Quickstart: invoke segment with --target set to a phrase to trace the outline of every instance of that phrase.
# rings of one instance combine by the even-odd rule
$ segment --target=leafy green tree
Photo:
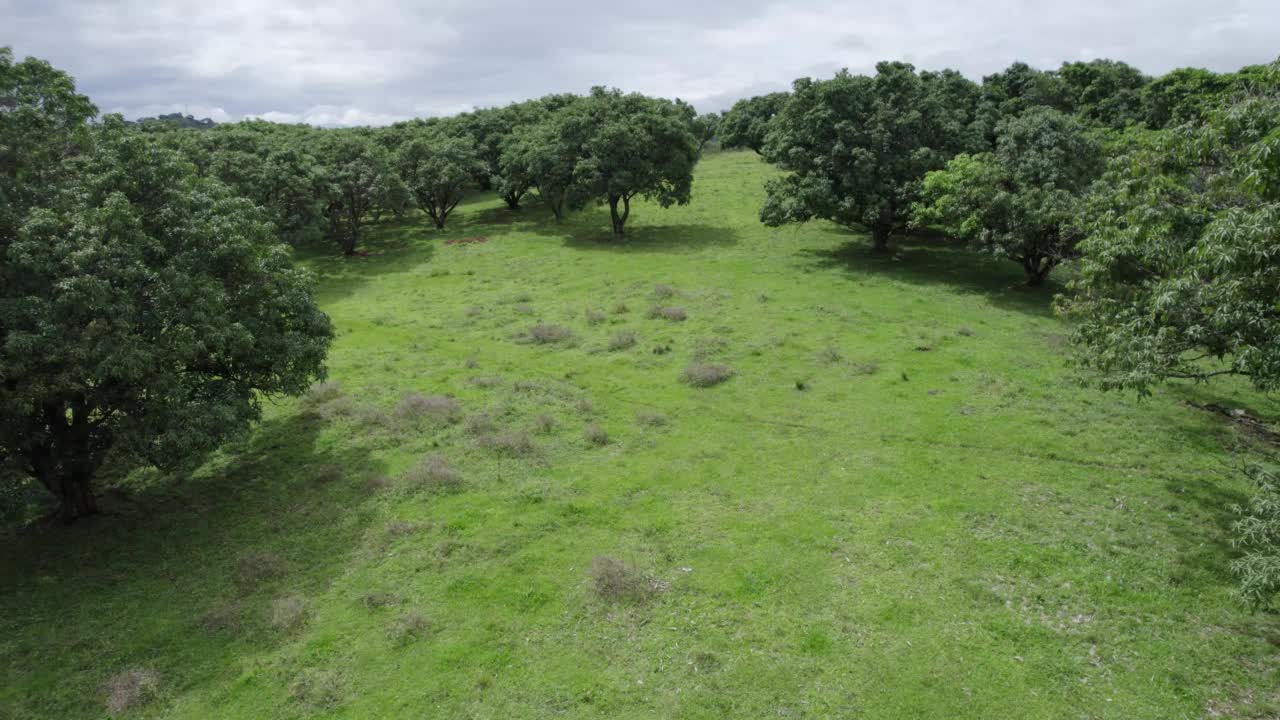
[[[949,234],[975,243],[993,255],[1020,263],[1026,273],[1029,285],[1038,286],[1059,263],[1072,256],[1081,237],[1078,227],[1081,198],[1102,170],[1101,150],[1075,118],[1042,106],[1005,119],[997,128],[998,141],[995,152],[974,155],[962,154],[952,159],[944,169],[926,174],[921,201],[914,210],[917,224],[942,226]]]
[[[1252,605],[1260,607],[1272,606],[1280,594],[1280,476],[1271,469],[1255,465],[1246,472],[1257,488],[1246,506],[1234,508],[1240,517],[1232,526],[1234,533],[1232,544],[1241,550],[1241,556],[1232,561],[1231,568],[1240,580],[1239,595]]]
[[[790,102],[774,122],[765,157],[790,173],[766,184],[767,197],[760,216],[764,224],[772,226],[821,218],[855,230],[870,229],[875,249],[884,251],[892,233],[905,228],[925,172],[943,167],[958,152],[980,148],[983,139],[975,121],[979,88],[953,71],[917,73],[909,63],[879,63],[875,77],[855,76],[843,70],[830,80],[797,79]]]
[[[362,228],[378,207],[385,207],[392,202],[387,197],[388,192],[398,192],[392,158],[386,150],[366,135],[344,130],[312,131],[311,142],[320,165],[322,213],[327,220],[329,237],[337,242],[345,256],[355,255]]]
[[[777,92],[739,100],[732,107],[720,120],[718,131],[722,146],[726,148],[748,148],[759,154],[763,154],[768,133],[774,119],[785,108],[790,96],[785,92]]]
[[[426,132],[412,138],[402,146],[396,160],[398,172],[410,195],[422,211],[431,217],[438,229],[443,229],[449,215],[461,200],[477,175],[483,173],[486,166],[477,155],[473,144],[469,138],[451,137],[439,132]]]
[[[699,115],[694,118],[694,132],[699,141],[699,151],[702,152],[710,142],[717,137],[721,120],[721,116],[717,113],[713,112]]]
[[[1273,391],[1280,386],[1280,197],[1280,61],[1250,93],[1211,114],[1208,123],[1161,132],[1131,129],[1091,200],[1088,238],[1081,243],[1081,275],[1059,309],[1075,323],[1076,360],[1105,388],[1131,389],[1147,394],[1153,385],[1171,379],[1203,380],[1229,374],[1246,376],[1258,390]]]
[[[633,198],[643,196],[663,207],[689,203],[694,167],[699,159],[698,140],[692,131],[686,109],[671,101],[595,87],[589,96],[565,109],[556,115],[556,131],[562,143],[575,149],[577,155],[569,197],[572,207],[577,209],[594,199],[609,206],[613,234],[623,237]]]
[[[16,234],[0,248],[0,462],[32,477],[58,499],[60,517],[69,521],[97,510],[91,484],[105,462],[122,469],[137,465],[172,467],[194,458],[247,428],[258,418],[263,397],[300,393],[320,374],[331,335],[330,322],[311,299],[309,274],[293,268],[287,248],[278,244],[271,225],[250,201],[233,196],[220,182],[200,176],[189,162],[110,116],[86,154],[65,160],[68,170],[44,201],[27,209]]]
[[[1220,75],[1201,68],[1181,68],[1172,71],[1154,80],[1142,88],[1141,97],[1143,109],[1143,118],[1147,126],[1153,129],[1160,129],[1203,120],[1208,112],[1221,104],[1222,99],[1231,86],[1232,76]]]
[[[1114,129],[1121,129],[1130,124],[1142,122],[1143,118],[1142,90],[1150,80],[1137,69],[1123,62],[1098,58],[1096,61],[1064,63],[1057,73],[1064,83],[1074,111],[1084,119]]]
[[[562,220],[567,209],[576,203],[570,202],[571,194],[575,192],[575,171],[579,158],[578,147],[563,135],[552,118],[539,124],[518,128],[504,145],[500,164],[504,177],[522,178],[528,185],[537,189],[537,194],[552,212],[557,220]]]

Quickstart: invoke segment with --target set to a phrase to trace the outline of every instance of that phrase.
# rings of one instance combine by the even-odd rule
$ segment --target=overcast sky
[[[101,110],[133,117],[178,111],[228,122],[249,115],[327,125],[382,124],[413,116],[446,114],[558,92],[582,92],[596,84],[689,100],[702,111],[722,110],[736,98],[787,87],[796,76],[827,76],[842,66],[865,73],[880,59],[905,59],[924,69],[956,68],[976,80],[1017,60],[1048,69],[1066,61],[1104,57],[1126,60],[1153,75],[1188,64],[1223,71],[1275,59],[1280,52],[1280,0],[1018,0],[833,2],[829,0],[652,0],[633,4],[561,0],[359,0],[351,3],[322,0],[0,0],[0,45],[12,45],[17,56],[36,55],[71,73]]]

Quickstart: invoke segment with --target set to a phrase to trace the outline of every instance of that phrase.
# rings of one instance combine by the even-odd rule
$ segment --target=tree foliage
[[[1094,373],[1102,387],[1133,389],[1146,394],[1154,384],[1177,378],[1201,380],[1228,373],[1247,376],[1260,391],[1280,388],[1280,65],[1271,66],[1266,83],[1212,113],[1208,122],[1163,132],[1131,129],[1092,200],[1088,238],[1082,243],[1081,276],[1061,309],[1076,325],[1077,362]]]
[[[914,211],[918,225],[939,224],[952,235],[973,242],[996,256],[1016,261],[1024,268],[1030,285],[1040,285],[1054,267],[1073,255],[1080,237],[1079,226],[1080,199],[1101,171],[1102,159],[1098,143],[1088,137],[1080,123],[1072,117],[1046,107],[1037,107],[1002,121],[997,128],[997,146],[995,152],[957,156],[942,170],[930,172],[925,178],[921,202]]]
[[[748,148],[759,154],[763,154],[768,133],[776,116],[783,110],[789,99],[789,92],[776,92],[740,100],[719,120],[718,131],[722,146],[726,148]]]
[[[410,139],[401,147],[396,159],[399,175],[418,207],[432,219],[438,229],[443,229],[450,213],[454,210],[478,175],[483,174],[487,166],[478,156],[470,138],[451,137],[438,132],[425,131]]]
[[[327,222],[329,236],[336,241],[344,254],[355,255],[363,226],[378,208],[396,204],[406,191],[395,171],[390,153],[366,135],[350,131],[322,131],[313,142],[320,167],[322,212]]]
[[[250,201],[236,197],[218,181],[202,176],[178,154],[125,127],[113,115],[79,153],[49,160],[63,168],[35,202],[20,210],[21,223],[0,248],[0,463],[34,477],[58,499],[61,517],[69,520],[96,511],[91,483],[103,464],[174,466],[217,446],[259,417],[262,396],[299,393],[321,374],[332,329],[311,298],[309,275],[292,267],[287,248],[278,244],[271,225]],[[27,135],[11,136],[20,152],[27,149]]]
[[[958,152],[980,148],[981,134],[975,122],[979,88],[953,71],[918,73],[907,63],[882,62],[873,77],[853,75],[843,70],[830,80],[798,79],[789,103],[775,121],[765,156],[790,173],[767,184],[767,198],[760,215],[764,223],[773,226],[822,218],[853,229],[869,228],[876,249],[884,249],[892,232],[905,227],[925,173],[940,168]]]

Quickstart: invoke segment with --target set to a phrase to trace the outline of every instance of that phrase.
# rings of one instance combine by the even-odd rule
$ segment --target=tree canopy
[[[470,138],[450,137],[441,133],[428,130],[417,133],[401,147],[396,159],[396,164],[401,178],[418,207],[432,219],[438,229],[443,229],[449,215],[461,200],[476,177],[485,172],[487,166],[478,156]]]
[[[796,80],[791,100],[775,121],[765,156],[790,173],[768,183],[761,219],[769,226],[820,218],[851,228],[869,228],[876,249],[886,249],[890,234],[905,227],[925,172],[943,167],[956,153],[980,147],[981,134],[975,122],[979,88],[953,71],[917,73],[909,63],[881,62],[874,77],[856,76],[842,70],[829,80]]]
[[[748,148],[759,154],[763,154],[768,133],[776,116],[782,111],[789,99],[789,92],[777,92],[739,100],[719,119],[718,134],[724,148]]]

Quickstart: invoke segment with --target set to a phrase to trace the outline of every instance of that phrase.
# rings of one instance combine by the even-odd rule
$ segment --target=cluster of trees
[[[904,63],[880,63],[872,77],[840,72],[828,80],[798,79],[789,95],[772,95],[740,101],[720,122],[722,143],[754,149],[787,173],[769,183],[760,219],[771,226],[820,218],[870,234],[875,248],[886,249],[892,234],[911,227],[930,226],[1024,267],[1029,285],[1040,285],[1054,268],[1069,259],[1077,260],[1078,274],[1057,301],[1058,311],[1072,323],[1076,362],[1103,388],[1149,393],[1156,384],[1173,379],[1207,380],[1220,375],[1243,376],[1264,393],[1280,389],[1280,61],[1227,74],[1181,68],[1155,80],[1120,62],[1100,60],[1043,72],[1019,63],[976,84],[952,72],[919,72]],[[1237,564],[1245,596],[1260,602],[1280,592],[1280,514],[1274,473],[1257,472],[1260,491],[1237,526],[1246,554]]]
[[[623,237],[633,197],[645,196],[664,206],[689,201],[694,167],[719,118],[699,115],[686,103],[597,88],[585,96],[560,95],[443,118],[410,121],[383,128],[325,129],[251,121],[221,125],[205,132],[155,132],[162,143],[186,155],[205,175],[216,178],[267,211],[285,240],[297,244],[327,237],[347,255],[356,254],[364,225],[385,215],[401,216],[416,207],[441,230],[465,195],[477,191],[496,192],[513,212],[530,196],[536,196],[558,219],[593,202],[610,206],[612,233]]]
[[[91,124],[98,111],[65,74],[34,58],[16,63],[9,48],[0,48],[0,485],[25,477],[39,483],[57,499],[61,516],[69,521],[97,510],[91,482],[105,465],[121,471],[143,464],[170,468],[196,457],[246,429],[259,417],[261,399],[276,394],[298,394],[320,375],[332,333],[330,323],[312,299],[310,275],[294,267],[269,214],[174,151],[112,116]]]

